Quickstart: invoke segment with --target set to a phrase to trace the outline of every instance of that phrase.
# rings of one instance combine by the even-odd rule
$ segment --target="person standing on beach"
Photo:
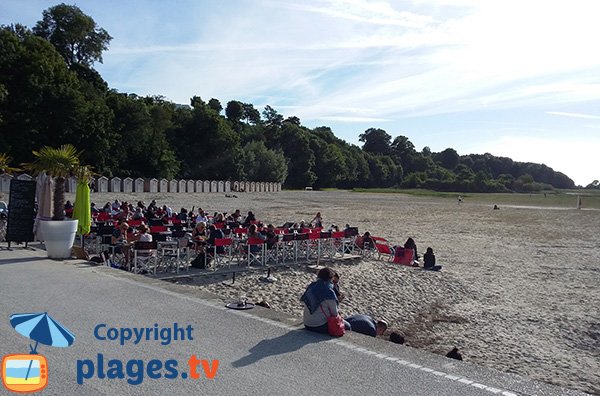
[[[317,212],[315,216],[311,221],[310,224],[315,228],[322,228],[322,217],[320,212]]]

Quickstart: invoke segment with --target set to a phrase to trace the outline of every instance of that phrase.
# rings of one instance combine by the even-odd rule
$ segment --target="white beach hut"
[[[121,178],[117,177],[113,177],[110,181],[109,186],[110,192],[114,192],[118,193],[121,192],[121,185],[122,181]]]
[[[221,180],[217,182],[217,192],[223,193],[224,191],[225,193],[225,185],[224,181]]]
[[[187,192],[187,181],[185,180],[179,180],[178,185],[178,192],[183,193]]]
[[[206,193],[210,192],[210,181],[206,180],[203,183],[203,192]]]
[[[127,178],[123,179],[123,192],[125,193],[129,193],[133,192],[133,179],[130,177],[125,177]]]
[[[168,192],[168,189],[169,183],[167,179],[164,178],[159,181],[159,192]]]
[[[178,192],[178,184],[177,180],[170,180],[169,183],[169,192],[174,193],[174,192]]]
[[[148,191],[152,193],[155,193],[159,191],[159,183],[157,179],[155,178],[151,178],[153,179],[145,180],[144,183],[144,191]]]
[[[105,176],[101,176],[97,179],[96,183],[96,187],[98,192],[105,193],[109,191],[109,181],[107,177]]]
[[[218,185],[217,181],[211,181],[210,192],[218,192]]]
[[[134,181],[134,191],[137,192],[144,192],[145,190],[145,180],[142,178],[136,178]]]
[[[231,192],[231,182],[229,181],[225,181],[225,190],[223,190],[227,193]]]
[[[203,181],[199,180],[198,180],[196,181],[195,182],[195,191],[198,192],[203,192]]]

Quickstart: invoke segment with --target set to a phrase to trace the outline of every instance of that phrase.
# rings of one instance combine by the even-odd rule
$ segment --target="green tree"
[[[33,30],[35,34],[49,41],[63,57],[68,65],[78,63],[90,66],[96,61],[102,62],[102,52],[108,49],[109,44],[112,38],[106,30],[97,26],[94,20],[89,16],[85,14],[76,6],[63,3],[43,11],[43,19],[37,23]]]
[[[436,153],[433,157],[434,161],[440,164],[444,168],[449,170],[453,170],[459,163],[459,156],[455,149],[448,148],[439,153]]]
[[[313,168],[317,178],[315,182],[315,186],[320,188],[327,187],[337,187],[339,181],[344,179],[347,172],[347,166],[344,154],[338,146],[332,143],[329,144],[317,136],[311,135],[310,146],[315,156],[315,167]]]
[[[225,111],[226,116],[230,121],[234,123],[238,123],[242,119],[244,115],[244,111],[243,104],[238,101],[231,101],[227,103]]]
[[[288,161],[288,176],[285,182],[286,185],[293,188],[303,188],[306,186],[313,186],[316,179],[316,174],[314,173],[315,159],[314,153],[310,147],[310,143],[308,132],[297,126],[286,122],[282,127],[279,145],[282,149]]]
[[[204,101],[202,100],[200,96],[194,95],[190,100],[190,104],[193,109],[204,107],[206,105]]]
[[[214,98],[211,98],[208,103],[209,108],[210,108],[219,114],[220,114],[223,109],[223,108],[219,100]]]
[[[7,152],[18,162],[29,162],[34,148],[53,144],[74,143],[79,139],[94,133],[94,124],[85,125],[89,115],[89,109],[76,74],[69,70],[61,56],[49,42],[24,31],[17,34],[12,27],[2,27],[0,31],[0,84],[4,87],[6,94],[5,99],[0,104],[0,151]]]
[[[243,117],[246,121],[246,123],[255,125],[260,123],[261,119],[259,111],[255,109],[253,105],[252,104],[242,103],[243,113]]]
[[[266,105],[262,113],[265,120],[265,123],[267,127],[281,127],[283,122],[283,116],[270,106]]]
[[[391,136],[381,129],[377,128],[369,128],[363,133],[359,135],[359,141],[364,142],[362,149],[366,152],[376,154],[386,155],[390,154],[390,148]]]
[[[244,172],[243,177],[248,180],[266,181],[273,182],[283,182],[287,176],[287,168],[286,159],[281,151],[270,150],[261,142],[255,141],[248,144],[243,148],[240,163]]]
[[[181,170],[179,174],[182,178],[215,180],[232,178],[238,176],[238,164],[240,157],[240,143],[238,134],[233,130],[228,121],[207,107],[193,109],[189,114],[183,113],[179,115],[181,124],[173,126],[168,136],[169,142],[174,149],[176,159],[181,162]]]

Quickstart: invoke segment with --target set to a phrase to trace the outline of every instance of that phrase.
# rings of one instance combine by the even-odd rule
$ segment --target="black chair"
[[[346,238],[350,238],[358,235],[359,234],[358,229],[357,227],[349,227],[344,230],[345,236]]]
[[[167,240],[167,236],[166,234],[156,233],[151,233],[153,241],[159,242],[163,242]]]

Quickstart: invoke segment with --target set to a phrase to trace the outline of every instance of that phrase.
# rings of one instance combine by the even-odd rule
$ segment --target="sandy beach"
[[[419,197],[395,194],[372,194],[316,191],[267,194],[237,194],[239,198],[225,198],[223,194],[92,194],[92,201],[100,206],[116,198],[133,202],[141,199],[148,203],[153,199],[174,208],[200,206],[209,211],[253,210],[259,220],[279,225],[287,221],[311,220],[317,210],[322,213],[325,224],[349,224],[396,243],[403,243],[409,236],[414,238],[421,254],[430,245],[444,270],[438,273],[371,260],[339,262],[330,265],[341,274],[341,287],[347,298],[339,307],[344,315],[361,313],[385,319],[405,336],[407,345],[443,355],[457,345],[465,361],[600,395],[600,251],[600,210],[516,205],[501,205],[501,210],[493,210],[489,203],[465,198],[460,205],[456,199]],[[259,281],[260,272],[238,276],[235,287],[224,286],[222,278],[197,278],[193,283],[183,282],[190,287],[201,287],[222,295],[225,301],[233,300],[243,293],[252,301],[267,300],[274,309],[300,316],[303,308],[298,298],[315,276],[306,266],[278,269],[273,273],[279,280],[273,284]]]

